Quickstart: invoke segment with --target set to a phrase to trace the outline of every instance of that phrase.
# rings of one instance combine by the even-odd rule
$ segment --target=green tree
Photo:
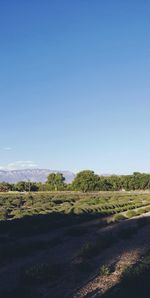
[[[13,189],[13,185],[9,183],[5,182],[1,182],[0,185],[0,191],[3,192],[11,191]]]
[[[14,189],[17,191],[22,192],[26,191],[24,192],[37,191],[38,191],[38,187],[37,183],[28,181],[21,181],[17,183],[16,182]]]
[[[16,183],[15,186],[15,190],[21,192],[27,191],[26,190],[26,182],[24,181],[20,181]]]
[[[108,191],[113,190],[113,187],[112,182],[113,184],[112,178],[103,176],[100,176],[99,179],[99,190],[102,191]]]
[[[72,189],[75,190],[83,191],[83,192],[99,190],[99,176],[94,173],[94,171],[86,170],[79,172],[76,176],[73,182],[72,183]]]
[[[57,191],[60,190],[64,190],[65,186],[65,178],[62,173],[52,173],[48,175],[46,184],[47,186],[47,190]]]

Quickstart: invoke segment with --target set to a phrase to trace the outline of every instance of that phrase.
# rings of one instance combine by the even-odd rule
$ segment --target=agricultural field
[[[148,280],[150,271],[150,193],[140,192],[97,192],[89,193],[62,191],[64,192],[57,192],[17,193],[13,192],[0,194],[0,297],[47,298],[53,297],[57,298],[64,297],[68,298],[95,297],[137,297],[138,293],[144,297],[148,297],[148,290],[141,292],[143,286],[150,291]],[[138,291],[135,285],[137,280],[140,280]]]

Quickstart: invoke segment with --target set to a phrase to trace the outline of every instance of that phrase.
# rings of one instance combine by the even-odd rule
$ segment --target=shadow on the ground
[[[64,227],[70,228],[71,226],[75,226],[79,224],[96,218],[100,218],[100,215],[98,213],[90,214],[79,214],[81,215],[72,214],[54,213],[56,212],[44,215],[29,216],[19,219],[7,221],[0,222],[0,235],[1,245],[6,244],[7,247],[9,247],[8,252],[6,250],[6,255],[10,251],[12,240],[14,239],[16,240],[25,237],[33,237],[40,234],[47,233],[53,231],[60,230]],[[85,284],[88,279],[92,274],[95,269],[94,265],[92,265],[91,269],[86,270],[83,272],[72,270],[72,266],[68,267],[73,272],[69,272],[68,269],[63,271],[62,278],[67,279],[62,281],[62,289],[61,286],[61,279],[59,283],[59,290],[55,292],[55,287],[58,287],[58,284],[54,286],[52,290],[50,288],[48,295],[44,296],[43,291],[42,293],[38,291],[37,287],[34,288],[18,284],[18,287],[11,290],[11,285],[8,291],[0,292],[3,298],[8,297],[21,298],[31,298],[34,294],[34,298],[53,297],[57,298],[58,297],[69,297],[67,293],[67,286],[71,288],[73,294],[74,287]],[[137,284],[133,284],[125,288],[123,284],[120,284],[119,291],[118,293],[118,286],[106,293],[103,297],[105,298],[109,298],[141,297],[148,298],[150,291],[150,280],[148,276]],[[139,221],[139,227],[143,227],[147,224],[145,219],[139,219],[135,218],[125,222],[121,222],[122,227],[130,228],[130,225],[136,225]],[[106,236],[114,233],[118,232],[116,225],[112,225],[110,231],[106,231]],[[98,297],[97,290],[91,294],[84,297],[94,297],[94,298]],[[32,250],[32,253],[37,247],[32,247],[27,248],[27,245],[24,250],[28,249],[28,256]],[[67,284],[71,274],[75,274],[74,280],[70,278],[70,285]],[[72,241],[72,234],[67,242]],[[90,257],[89,263],[92,262],[92,257]],[[16,255],[20,252],[16,250]],[[146,220],[150,219],[148,216]],[[52,242],[48,244],[53,245]],[[73,297],[71,293],[70,298]],[[135,243],[134,248],[135,250]],[[61,255],[61,249],[60,252]]]
[[[150,296],[150,267],[146,272],[133,280],[134,279],[132,279],[128,281],[122,281],[104,294],[105,295],[99,296],[98,294],[95,296],[93,297],[98,298],[100,297],[105,298],[142,298],[149,298]]]
[[[0,235],[6,234],[10,236],[21,237],[35,235],[42,233],[46,233],[50,231],[58,229],[66,226],[70,226],[74,225],[79,224],[85,221],[92,220],[96,218],[101,218],[100,214],[96,213],[92,213],[78,214],[71,213],[67,214],[58,212],[52,212],[48,214],[42,214],[29,216],[25,216],[22,218],[3,221],[0,221]]]

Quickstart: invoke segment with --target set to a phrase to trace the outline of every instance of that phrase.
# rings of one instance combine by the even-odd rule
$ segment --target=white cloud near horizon
[[[35,162],[28,160],[26,161],[16,161],[3,166],[0,166],[0,170],[17,170],[35,168],[38,166]]]
[[[5,151],[9,151],[13,149],[10,147],[5,147],[3,148]]]
[[[12,147],[1,147],[0,150],[5,151],[11,151],[12,149]]]

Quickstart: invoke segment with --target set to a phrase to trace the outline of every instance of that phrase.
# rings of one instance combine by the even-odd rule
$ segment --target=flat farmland
[[[140,266],[141,259],[146,258],[150,248],[150,233],[149,229],[150,219],[150,192],[96,192],[92,193],[70,192],[6,193],[0,193],[0,297],[32,297],[36,298],[61,297],[100,297],[104,295],[113,295],[110,291],[122,281],[124,270],[129,266]]]

